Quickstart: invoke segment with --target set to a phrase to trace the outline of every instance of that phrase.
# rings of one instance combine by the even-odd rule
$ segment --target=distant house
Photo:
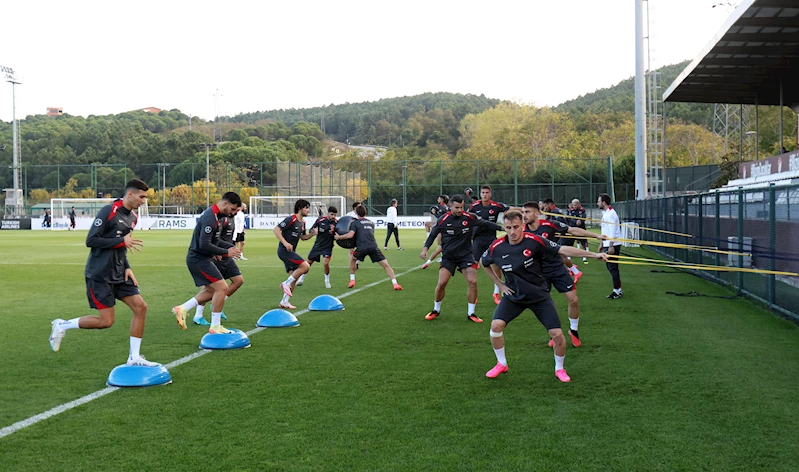
[[[50,117],[55,117],[59,116],[63,114],[63,109],[60,107],[48,107],[47,110],[47,116]]]
[[[141,110],[141,111],[157,114],[161,112],[161,109],[153,107],[147,107],[142,109]]]

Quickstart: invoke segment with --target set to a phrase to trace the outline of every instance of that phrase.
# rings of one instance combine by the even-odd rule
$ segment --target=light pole
[[[13,69],[4,66],[0,66],[0,70],[4,73],[6,81],[12,84],[12,125],[13,141],[12,139],[13,153],[12,163],[13,171],[13,189],[20,189],[19,176],[18,147],[18,138],[17,121],[15,115],[15,86],[22,83],[15,78],[15,73]]]
[[[210,173],[209,156],[209,152],[210,148],[216,148],[218,144],[214,143],[201,143],[198,145],[202,148],[205,148],[206,152],[206,208],[210,207]]]

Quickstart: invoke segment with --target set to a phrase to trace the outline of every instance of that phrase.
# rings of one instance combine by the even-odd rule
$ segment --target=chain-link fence
[[[675,243],[716,247],[722,250],[743,252],[751,255],[721,254],[681,248],[667,248],[649,247],[672,259],[693,263],[799,273],[799,186],[772,186],[767,187],[726,191],[716,191],[703,194],[618,203],[614,205],[623,221],[635,222],[642,226],[693,235],[693,238],[646,231],[639,232],[644,239]],[[741,272],[698,271],[702,276],[729,286],[743,294],[763,303],[773,310],[799,323],[799,278]]]
[[[50,198],[77,198],[121,196],[125,183],[132,178],[142,179],[150,185],[149,206],[151,213],[196,213],[227,191],[237,191],[246,200],[253,195],[338,195],[346,197],[348,205],[355,201],[365,202],[369,214],[384,214],[392,198],[399,201],[399,215],[423,215],[440,195],[462,194],[470,186],[478,196],[481,184],[493,186],[493,200],[515,205],[551,196],[563,208],[575,197],[590,206],[596,199],[597,194],[612,192],[612,185],[608,185],[610,158],[591,159],[485,160],[396,160],[372,159],[302,163],[287,162],[233,163],[210,164],[207,168],[205,163],[161,163],[130,167],[123,164],[49,165],[26,165],[23,170],[23,181],[28,213],[35,215]]]

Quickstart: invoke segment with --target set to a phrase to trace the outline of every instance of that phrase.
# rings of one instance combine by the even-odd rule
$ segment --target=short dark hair
[[[328,209],[328,213],[338,213],[338,209],[334,206],[329,206]]]
[[[609,205],[611,204],[611,199],[609,195],[605,193],[601,193],[603,194],[599,194],[599,199],[600,199],[605,203]]]
[[[397,199],[391,199],[390,204],[392,206],[397,203],[398,203]]]
[[[487,185],[483,185],[482,187],[481,185],[481,190],[486,189],[490,191],[492,191],[492,190],[491,186]]]
[[[543,202],[547,204],[553,204],[555,203],[553,199],[550,197],[548,197],[544,199]]]
[[[237,193],[233,192],[226,192],[226,193],[222,195],[221,200],[225,200],[234,205],[240,206],[242,203],[242,201],[240,197]]]
[[[365,217],[366,215],[366,209],[362,205],[355,208],[355,210],[356,214],[360,217]]]
[[[539,204],[537,202],[529,201],[523,204],[523,208],[532,208],[536,210],[540,210]]]
[[[504,218],[505,221],[518,219],[523,221],[522,213],[517,210],[510,210],[506,212],[505,211]]]
[[[310,207],[310,202],[304,199],[300,199],[295,202],[294,209],[294,214],[298,213],[301,209],[308,208]]]
[[[139,179],[133,179],[126,183],[125,190],[126,194],[128,190],[140,190],[145,191],[149,190],[148,184]]]
[[[361,202],[357,202],[357,201],[352,204],[352,209],[354,210],[359,206],[361,206]]]
[[[454,203],[463,203],[464,201],[464,199],[462,195],[458,194],[454,195],[449,199],[449,202]]]
[[[442,200],[445,204],[449,202],[450,199],[448,195],[444,194],[440,195],[439,194],[438,198],[442,199]]]
[[[471,198],[472,202],[475,202],[479,200],[479,197],[478,197],[474,195],[472,195]]]

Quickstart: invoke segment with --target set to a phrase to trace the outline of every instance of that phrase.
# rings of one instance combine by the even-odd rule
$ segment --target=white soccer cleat
[[[325,281],[325,288],[330,289],[331,287],[331,283],[329,281]]]
[[[126,363],[127,366],[136,366],[153,367],[161,365],[161,364],[154,362],[148,361],[144,356],[140,356],[134,359],[129,357]]]
[[[246,260],[244,261],[248,260],[244,255],[242,252],[239,258],[241,260]]]
[[[51,322],[52,327],[50,336],[49,341],[51,349],[55,352],[59,351],[61,342],[67,330],[62,329],[60,325],[64,320],[59,318]]]
[[[296,284],[298,286],[302,286],[304,282],[304,277],[300,277],[297,281]]]

